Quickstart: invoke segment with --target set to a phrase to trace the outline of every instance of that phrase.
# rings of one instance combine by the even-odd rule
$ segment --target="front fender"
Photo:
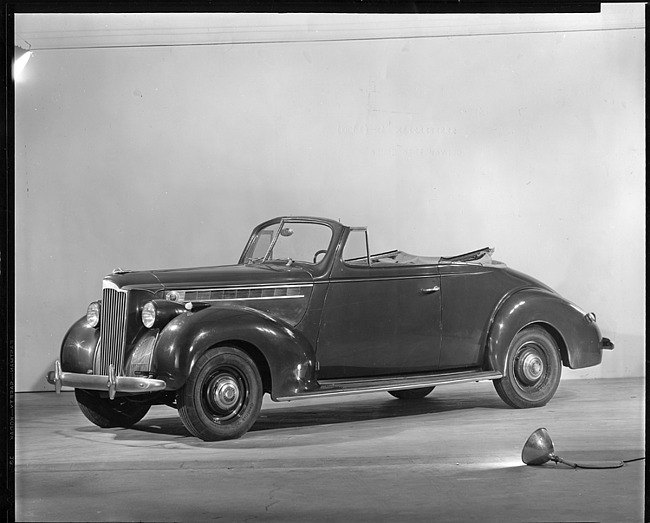
[[[597,325],[585,318],[585,312],[555,293],[540,289],[527,289],[515,293],[507,298],[498,308],[492,322],[488,339],[488,368],[499,371],[505,374],[507,353],[511,341],[517,332],[526,327],[534,324],[543,327],[554,337],[560,348],[563,364],[573,369],[587,367],[599,364],[602,359],[601,333]]]
[[[92,327],[88,324],[85,315],[72,325],[64,337],[62,344],[60,353],[61,367],[64,372],[78,373],[85,374],[92,373],[95,354],[99,339],[99,329]]]
[[[272,388],[271,398],[291,396],[304,391],[314,390],[318,387],[315,377],[315,356],[313,348],[306,338],[285,324],[258,310],[246,307],[240,308],[213,306],[196,312],[187,312],[176,317],[160,331],[153,354],[152,371],[156,377],[165,381],[169,390],[178,390],[183,386],[197,361],[207,350],[220,344],[231,344],[252,352],[253,360],[262,355],[269,370]]]

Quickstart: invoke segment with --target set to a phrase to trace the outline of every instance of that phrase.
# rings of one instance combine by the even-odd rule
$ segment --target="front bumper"
[[[605,337],[604,336],[601,340],[600,345],[600,349],[603,350],[613,350],[615,346],[611,340]]]
[[[110,399],[114,399],[116,392],[135,393],[144,393],[164,390],[166,387],[166,381],[148,378],[121,376],[116,376],[113,365],[109,365],[109,375],[91,375],[75,373],[63,372],[59,361],[55,361],[55,371],[50,371],[47,376],[47,381],[55,386],[56,393],[60,393],[62,386],[92,390],[108,391]]]

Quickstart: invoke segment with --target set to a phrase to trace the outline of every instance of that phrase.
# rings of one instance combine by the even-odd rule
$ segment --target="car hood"
[[[118,269],[112,274],[105,277],[104,281],[109,282],[121,289],[142,289],[151,291],[181,289],[187,290],[203,288],[276,284],[309,283],[313,281],[310,272],[298,266],[290,266],[271,264],[258,264],[256,265],[236,265],[162,270],[140,271],[122,271]]]

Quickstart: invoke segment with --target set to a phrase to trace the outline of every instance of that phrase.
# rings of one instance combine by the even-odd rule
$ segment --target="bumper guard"
[[[54,385],[57,394],[61,392],[61,386],[67,386],[77,388],[93,390],[108,391],[110,400],[115,398],[116,392],[137,393],[144,393],[164,390],[166,387],[166,381],[148,378],[121,376],[116,376],[113,365],[109,365],[109,375],[90,375],[75,373],[63,372],[59,361],[55,361],[55,370],[49,372],[46,379],[49,383]]]

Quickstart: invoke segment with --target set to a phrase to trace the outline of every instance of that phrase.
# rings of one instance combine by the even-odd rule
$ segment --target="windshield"
[[[290,263],[296,262],[314,264],[320,263],[327,252],[332,236],[332,230],[326,224],[306,222],[293,222],[288,220],[270,225],[259,231],[244,256],[245,263],[281,262]]]

